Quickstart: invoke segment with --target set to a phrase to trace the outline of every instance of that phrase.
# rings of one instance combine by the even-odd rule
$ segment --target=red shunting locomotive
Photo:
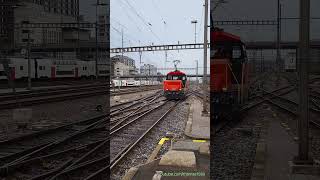
[[[163,85],[164,94],[167,99],[184,99],[187,91],[187,78],[186,74],[178,70],[174,70],[176,71],[169,72],[166,77],[166,80],[164,80]]]
[[[244,43],[241,41],[240,37],[231,34],[223,31],[224,30],[216,28],[211,30],[211,40],[210,75],[210,93],[211,109],[213,124],[218,123],[226,119],[238,118],[240,107],[247,101],[248,93],[248,68],[247,57]]]

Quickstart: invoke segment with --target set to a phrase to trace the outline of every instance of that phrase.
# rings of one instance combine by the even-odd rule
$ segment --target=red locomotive
[[[187,90],[188,87],[187,82],[187,78],[186,74],[178,70],[174,70],[176,71],[169,72],[166,77],[166,80],[164,80],[163,85],[164,94],[167,99],[181,99],[185,97]]]
[[[247,57],[244,43],[241,41],[240,37],[233,35],[222,30],[217,28],[211,30],[211,45],[210,68],[210,90],[211,112],[212,116],[213,124],[218,123],[224,119],[228,119],[232,118],[237,117],[241,106],[246,102],[248,94],[248,68]]]

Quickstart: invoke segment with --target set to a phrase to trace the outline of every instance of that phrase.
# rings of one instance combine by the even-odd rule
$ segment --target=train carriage
[[[31,70],[31,79],[49,79],[56,80],[54,79],[72,78],[76,79],[80,78],[84,78],[95,77],[96,75],[95,61],[84,61],[73,59],[75,60],[64,60],[44,58],[30,58]],[[15,80],[26,80],[28,77],[28,59],[19,57],[8,57],[8,65],[10,69],[10,76]],[[98,64],[99,73],[99,77],[105,77],[109,76],[109,69],[108,71],[109,66],[104,64]],[[2,63],[0,63],[0,80],[7,80],[6,70],[4,68]]]
[[[95,62],[93,61],[77,61],[77,67],[76,65],[77,69],[76,68],[77,72],[77,76],[80,78],[84,78],[93,77],[96,75],[95,72]]]

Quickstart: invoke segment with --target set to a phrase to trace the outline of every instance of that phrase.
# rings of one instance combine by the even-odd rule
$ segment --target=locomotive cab
[[[167,99],[181,99],[185,97],[185,95],[187,87],[187,77],[185,74],[180,71],[176,70],[167,74],[166,78],[167,79],[163,81],[164,94]]]

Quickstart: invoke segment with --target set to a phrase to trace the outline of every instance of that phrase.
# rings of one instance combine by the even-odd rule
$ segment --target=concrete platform
[[[210,139],[210,116],[202,116],[202,102],[199,100],[195,98],[194,98],[190,100],[189,114],[188,119],[185,130],[185,135],[191,138],[198,139]]]
[[[269,122],[266,136],[262,140],[261,138],[257,145],[256,152],[255,163],[253,168],[251,180],[299,180],[320,180],[320,176],[301,174],[293,174],[290,164],[293,159],[298,153],[298,145],[288,133],[285,128],[285,126],[282,126],[280,121],[277,116]]]
[[[195,140],[179,140],[177,141],[173,141],[170,150],[160,158],[150,161],[145,164],[136,167],[132,167],[126,174],[121,180],[154,180],[158,179],[165,180],[208,180],[210,175],[209,164],[210,164],[209,147],[209,143],[205,141]],[[158,152],[160,149],[157,149]]]

